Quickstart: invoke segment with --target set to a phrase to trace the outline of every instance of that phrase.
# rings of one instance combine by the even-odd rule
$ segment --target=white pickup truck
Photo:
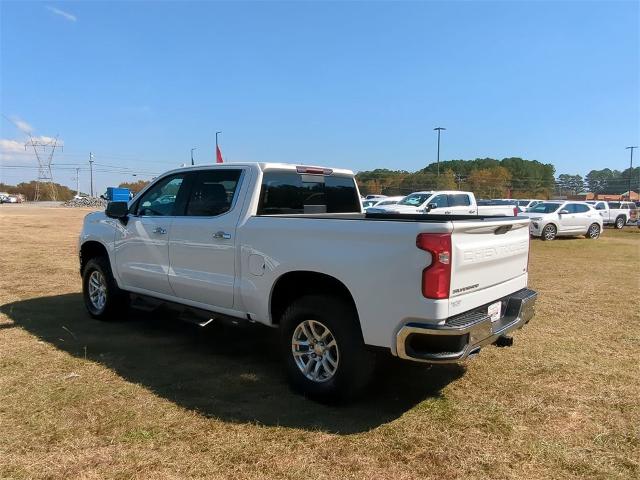
[[[589,201],[585,203],[593,205],[603,219],[604,225],[612,225],[617,229],[622,229],[626,224],[635,222],[638,219],[637,208],[634,202],[626,201]]]
[[[479,205],[473,193],[461,191],[423,191],[410,194],[395,205],[369,207],[368,212],[375,213],[395,213],[414,214],[418,213],[425,214],[475,216],[479,215],[494,216],[517,216],[519,210],[515,204],[499,204]]]
[[[203,326],[212,321],[257,322],[280,329],[281,351],[292,386],[310,397],[325,401],[349,397],[366,384],[373,370],[372,350],[378,347],[406,360],[431,363],[456,362],[478,353],[486,344],[510,344],[509,332],[522,326],[533,317],[536,293],[528,288],[529,222],[528,218],[362,214],[358,189],[351,170],[264,163],[231,163],[178,169],[161,175],[129,202],[110,202],[105,212],[87,214],[78,243],[84,302],[91,316],[101,319],[118,318],[130,302],[152,309],[159,305],[174,307]]]

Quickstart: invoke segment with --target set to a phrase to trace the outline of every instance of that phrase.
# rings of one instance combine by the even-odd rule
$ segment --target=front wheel
[[[601,230],[599,224],[595,223],[589,227],[587,234],[587,238],[592,239],[596,239],[600,236]]]
[[[618,229],[622,229],[624,226],[626,222],[624,217],[621,216],[617,218],[615,222],[615,228]]]
[[[114,318],[118,314],[124,313],[125,308],[128,304],[128,295],[118,287],[113,277],[108,259],[104,257],[96,257],[88,261],[83,272],[83,299],[88,312],[94,318],[102,320],[109,320]]]
[[[544,227],[544,228],[541,236],[543,241],[550,241],[555,239],[557,232],[556,228],[553,224],[549,224]]]
[[[329,402],[345,400],[354,396],[369,382],[374,366],[373,355],[366,349],[353,305],[343,299],[325,295],[308,295],[294,301],[285,312],[281,320],[281,348],[289,381],[294,389],[318,401]]]

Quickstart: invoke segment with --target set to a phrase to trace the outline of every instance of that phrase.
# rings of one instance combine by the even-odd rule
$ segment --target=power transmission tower
[[[56,148],[63,148],[62,145],[57,146],[58,136],[52,141],[47,142],[36,139],[35,140],[29,132],[29,139],[25,145],[25,151],[30,146],[34,150],[38,163],[38,175],[34,197],[33,201],[39,201],[43,188],[48,188],[51,200],[57,201],[57,189],[53,181],[51,165]],[[38,147],[42,148],[45,153],[47,148],[51,148],[49,155],[41,157],[38,151]]]

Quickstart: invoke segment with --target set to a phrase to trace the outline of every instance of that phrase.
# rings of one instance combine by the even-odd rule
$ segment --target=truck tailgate
[[[452,246],[452,265],[450,289],[450,296],[451,300],[504,283],[527,274],[529,247],[529,218],[518,219],[514,218],[509,220],[481,221],[454,221],[451,240]],[[488,296],[486,301],[495,300]]]

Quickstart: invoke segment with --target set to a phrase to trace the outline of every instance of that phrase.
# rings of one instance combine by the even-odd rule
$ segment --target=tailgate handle
[[[504,225],[499,227],[494,230],[494,234],[497,235],[501,235],[506,233],[512,229],[512,225]]]

